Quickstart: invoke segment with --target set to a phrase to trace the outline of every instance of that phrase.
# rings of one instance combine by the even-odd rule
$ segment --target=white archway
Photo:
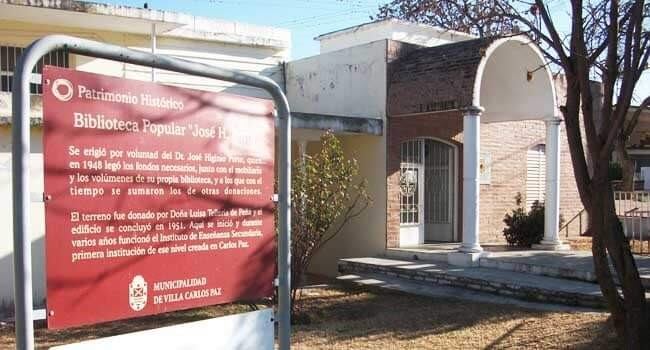
[[[453,264],[475,266],[479,264],[479,260],[483,253],[479,237],[479,166],[480,144],[480,123],[532,120],[544,120],[546,124],[546,161],[545,226],[544,238],[538,248],[542,249],[563,250],[569,248],[560,241],[558,236],[559,216],[559,133],[561,119],[557,110],[555,91],[552,75],[540,50],[529,38],[518,36],[495,40],[482,50],[483,56],[477,67],[473,86],[472,105],[465,108],[463,126],[463,241],[458,253],[449,254],[449,262]]]
[[[555,90],[552,75],[544,58],[538,47],[526,37],[519,36],[500,39],[496,40],[485,49],[485,54],[478,66],[473,91],[473,105],[482,107],[484,111],[481,118],[483,123],[492,122],[530,120],[545,120],[552,119],[557,115]]]

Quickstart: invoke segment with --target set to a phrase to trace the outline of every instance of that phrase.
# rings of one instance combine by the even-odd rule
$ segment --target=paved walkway
[[[603,308],[605,303],[599,288],[596,283],[561,277],[552,277],[544,275],[486,267],[460,267],[441,262],[366,257],[339,260],[339,272],[344,276],[356,276],[361,279],[382,277],[387,278],[395,278],[406,281],[413,281],[427,284],[431,287],[448,286],[468,289],[473,291],[491,293],[506,297],[535,302],[547,302],[575,306]]]
[[[533,274],[595,282],[596,278],[594,271],[592,254],[588,251],[548,251],[526,250],[509,250],[504,246],[491,246],[487,245],[483,247],[490,253],[479,262],[482,267],[530,273]],[[387,249],[384,257],[402,259],[432,261],[443,263],[447,261],[447,253],[457,250],[458,244],[428,244],[413,248]],[[650,257],[636,255],[635,257],[644,285],[650,289]]]
[[[359,275],[351,274],[340,276],[337,279],[342,282],[375,287],[399,291],[406,293],[429,297],[444,298],[449,298],[487,303],[513,305],[525,308],[547,311],[566,312],[576,311],[583,312],[604,312],[600,309],[554,304],[527,301],[515,299],[490,293],[471,290],[458,287],[439,285],[433,287],[429,284],[380,274],[369,274]]]

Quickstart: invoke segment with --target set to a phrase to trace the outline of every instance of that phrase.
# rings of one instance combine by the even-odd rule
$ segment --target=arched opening
[[[482,107],[484,111],[482,115],[482,123],[491,122],[550,119],[557,115],[555,105],[555,91],[552,76],[540,51],[529,39],[522,37],[514,37],[497,40],[486,49],[485,56],[479,65],[477,70],[473,96],[473,105]]]
[[[457,184],[457,162],[458,154],[455,146],[441,140],[430,138],[417,138],[400,143],[400,246],[411,246],[431,242],[452,242],[457,240],[456,224],[457,208],[456,204]]]

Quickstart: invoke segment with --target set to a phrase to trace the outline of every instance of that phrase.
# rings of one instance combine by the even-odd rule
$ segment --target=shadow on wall
[[[212,80],[211,84],[215,84],[213,89],[205,85],[190,85],[170,80],[168,81],[161,77],[157,82],[164,85],[171,85],[205,91],[216,91],[230,94],[267,99],[272,99],[271,95],[264,90],[257,88],[241,84],[233,84],[213,79],[201,80],[204,81],[208,81]],[[244,71],[244,72],[262,76],[269,78],[277,83],[282,89],[284,91],[285,82],[284,81],[284,70],[283,65],[279,64],[274,66],[263,69],[258,72],[252,72]],[[158,72],[166,72],[162,70],[155,70]],[[222,85],[227,83],[227,86]],[[147,79],[141,79],[146,81]]]
[[[39,238],[32,241],[32,284],[34,305],[36,309],[45,308],[45,263],[44,256],[45,250],[44,243],[45,245],[44,235]],[[10,253],[7,255],[0,257],[0,274],[5,280],[1,281],[0,286],[0,295],[5,296],[11,296],[11,299],[4,298],[0,299],[0,320],[14,315],[14,305],[13,301],[14,291],[14,276],[13,265],[14,254]],[[12,231],[6,230],[5,233],[9,235],[13,235]]]

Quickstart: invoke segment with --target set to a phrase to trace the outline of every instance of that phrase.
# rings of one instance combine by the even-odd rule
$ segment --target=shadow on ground
[[[616,348],[615,335],[605,312],[555,312],[525,309],[520,307],[451,299],[422,297],[370,287],[347,287],[338,289],[306,291],[302,311],[309,315],[310,323],[293,327],[298,348],[346,349],[353,348],[412,349],[441,349],[560,348],[587,349]]]
[[[592,312],[555,312],[525,309],[521,307],[441,298],[422,297],[370,287],[354,287],[337,285],[306,288],[303,292],[302,314],[309,317],[299,317],[304,322],[293,326],[292,342],[294,349],[445,349],[560,348],[587,349],[616,348],[614,334],[606,313]],[[55,345],[108,336],[192,321],[250,310],[247,304],[231,304],[163,314],[155,316],[58,331],[48,331],[40,324],[36,332],[37,347],[43,348]],[[0,325],[0,349],[13,349],[13,327]]]

